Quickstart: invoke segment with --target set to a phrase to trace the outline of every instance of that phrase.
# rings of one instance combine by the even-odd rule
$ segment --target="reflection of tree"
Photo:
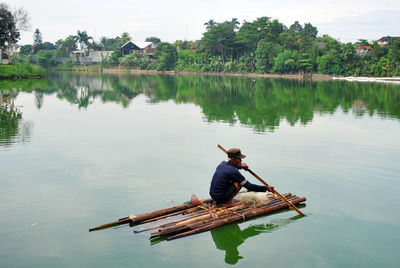
[[[31,132],[31,125],[27,122],[22,121],[22,114],[19,109],[14,106],[13,94],[5,91],[0,91],[0,146],[7,146],[19,142],[26,142],[30,140]]]
[[[267,224],[263,224],[251,225],[245,229],[241,230],[238,224],[234,224],[220,228],[215,229],[211,230],[211,234],[214,242],[218,250],[219,249],[225,251],[225,262],[229,264],[236,264],[238,260],[243,258],[239,253],[238,247],[248,238],[255,236],[262,233],[269,233],[296,220],[300,218],[299,216],[295,216],[289,219],[284,219],[274,220]]]
[[[352,111],[360,116],[377,114],[383,117],[390,117],[400,119],[400,91],[398,85],[394,85],[375,83],[352,83],[341,81],[308,82],[293,80],[237,77],[209,76],[134,75],[124,74],[115,75],[89,74],[78,74],[70,72],[48,73],[47,79],[29,83],[23,81],[21,85],[13,86],[29,92],[35,91],[37,99],[37,107],[40,108],[43,102],[42,95],[56,92],[58,98],[63,99],[80,107],[87,107],[97,98],[104,102],[113,102],[118,103],[125,107],[129,106],[133,98],[140,94],[147,94],[150,103],[155,103],[172,100],[178,103],[193,103],[201,107],[204,115],[204,119],[210,122],[220,121],[232,124],[239,122],[244,125],[248,125],[258,132],[273,131],[284,119],[292,126],[298,123],[306,124],[312,121],[316,112],[322,114],[332,114],[340,107],[346,112]],[[363,103],[363,109],[358,109],[353,103]],[[0,80],[0,87],[3,86]]]

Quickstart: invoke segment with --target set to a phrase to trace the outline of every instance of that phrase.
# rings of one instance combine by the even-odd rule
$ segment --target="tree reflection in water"
[[[22,113],[19,109],[18,106],[14,105],[14,99],[15,93],[12,91],[0,91],[0,146],[9,146],[12,144],[22,142],[22,143],[30,141],[31,133],[31,124],[28,122],[23,122],[22,117]]]
[[[130,106],[133,99],[140,95],[147,95],[149,103],[166,102],[172,100],[176,103],[193,103],[201,108],[206,122],[225,122],[231,124],[239,123],[261,133],[268,131],[274,131],[284,121],[293,126],[297,124],[305,125],[311,122],[316,114],[334,114],[339,107],[346,113],[351,112],[357,116],[374,115],[400,119],[400,86],[393,84],[348,82],[344,81],[329,81],[311,82],[292,80],[239,77],[175,75],[139,75],[123,74],[115,75],[63,73],[49,73],[46,80],[11,82],[0,81],[0,88],[18,88],[26,92],[34,92],[36,99],[36,105],[40,110],[47,95],[55,93],[58,98],[76,104],[78,108],[85,108],[94,103],[95,99],[105,102],[117,103],[126,108]]]
[[[235,264],[241,259],[243,259],[239,252],[238,247],[245,242],[246,239],[263,233],[270,233],[278,229],[291,223],[296,220],[301,218],[301,216],[297,215],[293,217],[288,219],[276,219],[267,224],[259,224],[251,225],[243,230],[241,230],[238,224],[234,224],[227,226],[211,230],[211,235],[215,244],[216,248],[220,250],[225,251],[225,262],[228,264]]]

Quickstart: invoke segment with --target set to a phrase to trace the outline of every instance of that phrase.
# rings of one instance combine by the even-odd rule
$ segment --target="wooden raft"
[[[275,195],[270,194],[265,197],[268,201],[266,204],[250,205],[239,203],[235,206],[229,208],[219,207],[214,204],[211,199],[204,200],[199,204],[189,203],[155,211],[142,214],[129,216],[110,223],[105,224],[89,229],[89,231],[93,231],[111,227],[126,223],[133,225],[143,225],[133,233],[139,233],[154,230],[151,234],[151,238],[164,236],[168,241],[175,239],[195,234],[217,228],[229,224],[242,221],[259,216],[269,214],[273,212],[288,208],[288,205]],[[306,201],[306,198],[287,193],[283,194],[292,204],[297,205]]]

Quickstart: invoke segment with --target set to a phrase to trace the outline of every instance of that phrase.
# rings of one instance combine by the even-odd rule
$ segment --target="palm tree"
[[[206,25],[206,29],[207,31],[211,29],[216,26],[216,22],[213,20],[211,19],[207,22],[203,24]]]
[[[237,25],[240,25],[240,23],[237,18],[231,18],[233,19],[229,22],[228,23],[233,29],[237,29],[240,27]]]
[[[91,40],[93,41],[93,39],[90,35],[89,37],[86,31],[82,31],[82,32],[78,30],[77,33],[77,37],[76,35],[79,44],[80,44],[81,55],[83,55],[83,53],[86,49],[87,48],[91,46],[91,43],[88,41]]]

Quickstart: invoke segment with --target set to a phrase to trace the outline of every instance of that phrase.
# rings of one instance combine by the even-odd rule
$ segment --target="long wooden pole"
[[[155,211],[137,215],[135,216],[133,215],[128,217],[122,218],[116,221],[108,223],[92,228],[89,229],[89,231],[93,231],[102,229],[126,223],[139,223],[143,221],[162,216],[168,214],[174,213],[178,211],[182,211],[186,209],[195,207],[196,205],[195,205],[191,203],[187,204],[184,204],[175,206],[168,208]]]
[[[278,192],[275,190],[274,190],[271,192],[279,196],[289,207],[293,209],[300,215],[305,216],[301,211],[288,200]],[[251,174],[263,184],[266,186],[270,186],[268,184],[252,171],[253,170],[247,169],[247,171]],[[219,148],[224,152],[227,154],[227,152],[222,146],[218,144],[218,148]]]

